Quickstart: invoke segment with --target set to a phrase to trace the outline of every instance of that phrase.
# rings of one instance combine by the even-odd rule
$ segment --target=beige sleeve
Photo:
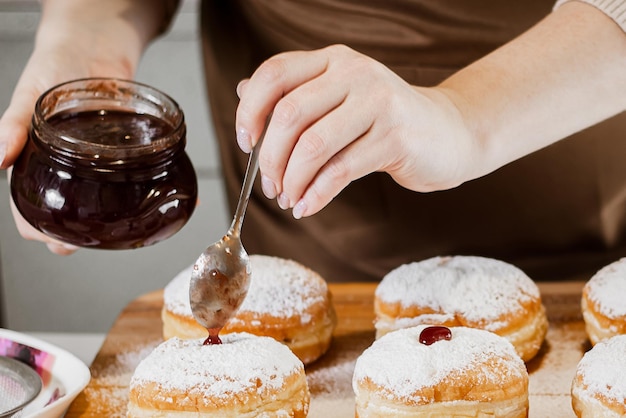
[[[612,19],[626,32],[626,0],[558,0],[554,6],[554,10],[561,6],[561,5],[570,1],[581,1],[591,5],[600,10]]]

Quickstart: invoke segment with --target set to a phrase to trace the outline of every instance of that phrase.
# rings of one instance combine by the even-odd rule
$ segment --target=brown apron
[[[298,221],[264,197],[257,183],[243,229],[243,242],[249,252],[292,258],[320,272],[329,281],[375,281],[400,264],[438,255],[466,254],[493,257],[513,263],[538,280],[586,279],[602,266],[626,254],[624,219],[626,187],[626,115],[622,115],[521,159],[486,176],[447,191],[423,194],[405,190],[384,173],[374,173],[354,182],[317,215]],[[237,101],[235,86],[269,56],[287,50],[320,48],[335,43],[344,43],[386,64],[409,82],[418,85],[430,86],[524,31],[551,11],[552,0],[522,2],[495,0],[343,0],[293,1],[283,0],[228,0],[202,2],[203,49],[209,98],[220,147],[222,166],[230,207],[234,208],[248,157],[238,149],[234,136],[234,118]]]

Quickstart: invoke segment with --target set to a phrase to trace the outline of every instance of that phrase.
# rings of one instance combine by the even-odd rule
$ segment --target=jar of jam
[[[125,80],[92,78],[72,81],[56,86],[42,95],[36,103],[28,140],[12,171],[11,192],[15,205],[26,221],[47,235],[77,246],[104,249],[127,249],[147,246],[168,238],[182,228],[193,213],[197,198],[197,178],[192,164],[185,151],[186,127],[183,112],[172,98],[150,86]]]

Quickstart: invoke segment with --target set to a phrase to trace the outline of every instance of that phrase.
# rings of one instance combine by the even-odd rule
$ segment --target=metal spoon
[[[190,302],[192,313],[197,322],[208,330],[209,336],[204,344],[220,344],[219,332],[231,317],[232,318],[246,297],[250,281],[250,265],[249,258],[240,240],[240,234],[244,216],[258,168],[258,155],[267,127],[267,122],[264,129],[250,155],[239,200],[231,226],[222,239],[207,248],[199,257],[195,263],[192,272],[189,291]]]

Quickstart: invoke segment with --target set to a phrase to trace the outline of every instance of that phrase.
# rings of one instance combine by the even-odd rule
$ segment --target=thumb
[[[35,104],[41,92],[34,89],[30,90],[22,88],[18,86],[14,92],[9,106],[0,119],[0,168],[6,168],[12,165],[19,155],[27,140],[30,123]]]

